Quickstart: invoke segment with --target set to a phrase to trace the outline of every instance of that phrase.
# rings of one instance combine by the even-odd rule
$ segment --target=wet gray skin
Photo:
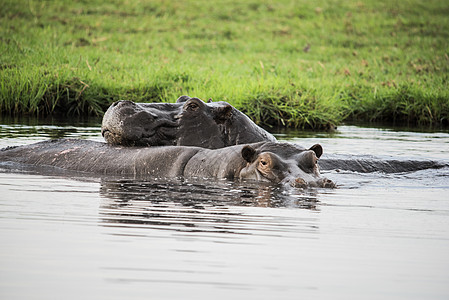
[[[353,160],[327,159],[319,159],[323,152],[322,147],[318,144],[307,149],[295,144],[266,142],[238,145],[217,149],[207,149],[198,147],[182,146],[147,147],[130,147],[109,145],[105,143],[83,140],[61,139],[63,140],[52,140],[19,147],[10,147],[0,150],[0,166],[17,170],[30,168],[34,171],[44,173],[53,170],[51,174],[68,170],[101,175],[109,175],[129,176],[136,178],[156,178],[191,177],[263,181],[301,188],[308,187],[335,187],[334,183],[326,178],[321,177],[318,164],[325,170],[333,170],[338,169],[359,172],[383,172],[387,173],[408,172],[432,168],[448,168],[449,164],[434,161],[357,159]]]
[[[316,144],[307,150],[295,144],[283,143],[263,143],[256,146],[248,145],[242,149],[242,157],[246,160],[247,164],[240,173],[240,178],[274,182],[299,188],[314,187],[321,187],[332,188],[336,186],[331,180],[321,177],[317,163],[319,158],[323,152],[321,145]]]
[[[176,140],[177,133],[179,125],[175,117],[178,113],[179,108],[179,104],[160,103],[144,105],[130,101],[119,101],[112,104],[106,112],[103,118],[101,132],[104,138],[108,143],[113,145],[136,146],[151,146],[174,145]]]
[[[206,148],[215,149],[240,144],[264,141],[276,141],[275,137],[255,124],[244,114],[226,102],[205,102],[198,98],[191,98],[187,96],[181,96],[176,103],[135,103],[131,101],[118,101],[111,105],[104,116],[102,126],[102,133],[106,141],[113,145],[136,146],[154,146],[163,145],[196,146]]]
[[[242,180],[250,180],[263,181],[301,188],[312,187],[335,187],[334,182],[320,176],[317,161],[322,152],[321,145],[314,145],[309,150],[294,144],[284,143],[263,142],[233,146],[217,149],[207,149],[198,147],[182,146],[147,147],[134,147],[114,146],[103,143],[85,140],[62,139],[37,143],[29,145],[4,149],[0,151],[0,164],[18,163],[12,166],[17,169],[24,165],[34,167],[38,170],[48,170],[48,167],[55,167],[59,170],[70,170],[103,175],[116,175],[146,178],[191,177]]]
[[[448,164],[430,160],[408,160],[386,159],[371,159],[354,157],[349,159],[335,158],[322,158],[318,163],[321,170],[338,170],[365,173],[377,172],[388,173],[400,173],[417,171],[419,170],[444,168],[449,166]]]

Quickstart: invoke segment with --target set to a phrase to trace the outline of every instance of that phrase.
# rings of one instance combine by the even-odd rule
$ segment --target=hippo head
[[[165,103],[149,104],[146,105],[122,100],[112,104],[106,112],[103,118],[101,132],[106,141],[110,144],[116,145],[137,146],[175,145],[175,143],[178,123],[174,119],[178,109],[177,105]]]
[[[178,116],[180,124],[179,136],[177,145],[186,145],[197,146],[214,149],[236,145],[265,141],[276,142],[276,138],[272,135],[257,125],[243,113],[225,101],[212,102],[211,98],[207,103],[198,98],[191,98],[187,96],[181,96],[176,103],[184,103],[181,112]]]
[[[181,96],[176,103],[135,103],[131,101],[119,101],[112,104],[104,115],[102,125],[102,135],[109,144],[131,146],[146,146],[169,145],[195,146],[213,149],[221,148],[234,145],[264,141],[277,141],[274,137],[251,121],[247,116],[226,102],[212,102],[210,99],[207,103],[198,98],[193,98],[186,96]]]
[[[319,169],[317,162],[323,151],[321,145],[317,144],[308,149],[303,148],[297,145],[286,143],[262,143],[260,144],[247,145],[242,148],[241,154],[247,165],[240,171],[240,179],[254,179],[260,181],[267,181],[284,184],[288,184],[294,187],[302,188],[311,187],[322,187],[331,188],[336,186],[331,180],[320,177]]]

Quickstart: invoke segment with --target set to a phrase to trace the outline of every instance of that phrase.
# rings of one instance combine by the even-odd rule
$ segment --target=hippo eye
[[[192,111],[196,111],[199,107],[199,105],[195,103],[190,103],[189,105],[188,103],[187,109]]]
[[[264,166],[268,165],[267,164],[267,162],[265,161],[260,161],[260,163]]]

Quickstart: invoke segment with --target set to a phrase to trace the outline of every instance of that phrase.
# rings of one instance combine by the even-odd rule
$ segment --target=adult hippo
[[[244,114],[226,102],[205,102],[198,98],[193,98],[186,96],[181,96],[176,103],[135,103],[131,101],[119,101],[112,104],[104,115],[102,125],[102,135],[109,144],[129,146],[155,146],[164,145],[195,146],[212,149],[216,149],[235,145],[265,141],[276,142],[275,137],[257,125]]]
[[[135,147],[113,146],[95,141],[68,139],[41,142],[24,146],[6,148],[0,151],[0,161],[4,165],[12,162],[45,168],[50,166],[68,170],[108,175],[121,175],[145,177],[193,177],[266,181],[300,187],[334,187],[334,182],[320,176],[317,162],[322,153],[322,147],[318,144],[306,149],[294,144],[266,142],[232,146],[213,150],[199,147],[179,146],[151,147]]]

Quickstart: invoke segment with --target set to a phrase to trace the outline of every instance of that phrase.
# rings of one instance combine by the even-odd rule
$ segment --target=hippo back
[[[34,166],[39,168],[55,167],[62,170],[69,170],[94,174],[111,175],[119,175],[153,177],[175,177],[182,176],[186,164],[197,152],[204,149],[196,147],[176,147],[172,146],[160,147],[136,147],[112,146],[105,143],[93,141],[76,139],[56,139],[23,146],[5,148],[0,150],[0,163],[4,164],[12,162],[27,166]]]

